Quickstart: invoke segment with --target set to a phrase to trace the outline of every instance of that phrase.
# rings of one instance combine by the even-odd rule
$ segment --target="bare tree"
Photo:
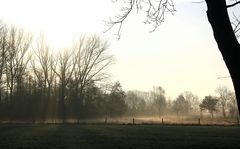
[[[38,61],[37,67],[33,61],[32,65],[36,76],[38,76],[38,78],[42,78],[43,80],[43,84],[44,92],[47,92],[47,97],[49,100],[51,91],[52,88],[53,82],[55,76],[55,72],[54,71],[56,66],[56,62],[52,53],[52,52],[43,37],[38,41],[37,46],[35,50],[35,54]],[[42,74],[44,76],[39,76]]]
[[[90,37],[82,37],[79,42],[75,47],[76,55],[75,59],[76,61],[76,66],[73,73],[74,74],[75,90],[75,100],[77,100],[78,109],[81,110],[81,108],[83,108],[84,101],[83,92],[85,88],[89,83],[102,81],[104,79],[109,76],[104,71],[113,61],[113,56],[108,54],[108,44],[107,42],[100,39],[101,38],[96,36],[92,36]],[[80,110],[79,112],[78,111],[80,117]]]
[[[218,95],[219,97],[219,102],[222,110],[222,114],[225,119],[226,115],[226,108],[228,100],[230,100],[230,95],[231,91],[225,86],[221,86],[217,87],[215,91]]]
[[[66,86],[67,86],[69,82],[72,77],[72,75],[74,71],[76,63],[76,59],[72,56],[74,56],[74,52],[73,54],[72,51],[65,50],[62,52],[60,52],[57,58],[57,65],[54,71],[58,77],[59,81],[60,90],[59,93],[59,116],[63,123],[67,122],[66,121],[66,108],[65,104],[66,96]]]
[[[163,115],[166,108],[166,103],[165,90],[160,86],[156,87],[153,87],[153,91],[151,93],[152,98],[153,102],[153,107],[156,108],[159,118]]]
[[[7,40],[6,42],[7,38],[6,40],[7,36],[7,30],[6,25],[1,22],[0,23],[0,105],[1,107],[2,99],[3,83],[3,78],[5,65],[6,63],[7,53],[6,55],[7,47]]]
[[[143,92],[139,91],[135,90],[136,91],[128,91],[126,94],[126,96],[125,101],[128,106],[128,112],[130,115],[131,116],[136,117],[134,116],[146,115],[147,111],[147,105],[146,101],[142,95],[140,94]]]
[[[186,92],[182,93],[183,97],[185,98],[188,103],[188,107],[185,108],[188,108],[189,112],[191,112],[192,115],[194,112],[199,112],[199,107],[200,101],[199,103],[198,97],[191,92],[189,91],[184,91]]]
[[[27,65],[30,59],[30,55],[27,53],[29,49],[30,43],[31,45],[32,36],[28,33],[24,33],[24,30],[15,28],[16,27],[11,27],[10,31],[9,32],[8,43],[7,50],[6,69],[7,84],[7,88],[9,88],[10,100],[10,102],[13,98],[14,91],[15,89],[16,95],[21,93],[21,89],[23,88],[23,75],[24,77],[26,71]]]
[[[38,41],[37,40],[36,46],[34,49],[35,56],[31,61],[33,71],[38,81],[39,86],[42,88],[42,95],[43,107],[39,107],[42,109],[44,109],[43,112],[44,110],[46,114],[50,112],[50,110],[51,110],[49,106],[52,105],[50,100],[51,98],[53,87],[53,82],[55,77],[55,73],[54,71],[56,68],[56,62],[53,55],[51,50],[50,49],[43,36],[41,36]]]
[[[236,97],[234,92],[230,92],[228,96],[229,98],[227,105],[228,109],[228,113],[230,117],[239,117],[239,114],[237,104]]]

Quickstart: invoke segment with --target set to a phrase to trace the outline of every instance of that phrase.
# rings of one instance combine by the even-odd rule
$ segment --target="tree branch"
[[[240,29],[240,17],[239,16],[237,17],[233,12],[233,21],[231,23],[233,27],[233,30],[237,38],[239,38],[240,37],[239,33]]]
[[[228,8],[233,7],[238,4],[240,4],[240,1],[238,1],[234,3],[226,6]]]
[[[113,19],[108,20],[107,23],[108,28],[104,31],[106,32],[110,30],[115,26],[117,25],[118,26],[117,35],[119,39],[120,37],[121,30],[123,23],[129,15],[134,9],[138,11],[137,12],[141,11],[145,12],[146,17],[146,21],[144,21],[145,24],[149,24],[153,26],[153,29],[149,32],[151,32],[155,31],[158,26],[163,22],[164,22],[166,12],[167,13],[174,14],[175,10],[176,11],[172,0],[129,0],[126,2],[123,0],[124,2],[127,6],[123,6],[121,10],[120,11],[122,12]],[[118,0],[114,1],[117,2]]]

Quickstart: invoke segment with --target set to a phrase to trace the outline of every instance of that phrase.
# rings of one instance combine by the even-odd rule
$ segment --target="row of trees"
[[[221,87],[216,90],[218,97],[210,96],[206,96],[201,102],[197,96],[190,92],[181,93],[175,100],[167,99],[163,87],[154,87],[151,92],[130,91],[126,93],[123,91],[119,82],[114,83],[107,89],[100,85],[107,85],[103,82],[109,77],[105,70],[113,63],[113,56],[108,53],[108,43],[97,36],[83,37],[71,47],[59,52],[54,52],[42,37],[37,40],[37,42],[33,42],[33,36],[21,29],[14,27],[10,27],[3,23],[0,23],[0,121],[14,121],[18,120],[25,121],[35,121],[58,120],[65,122],[70,119],[78,121],[83,118],[102,117],[111,117],[120,116],[124,114],[133,116],[140,115],[156,115],[161,116],[167,114],[185,115],[207,111],[213,116],[214,112],[221,111],[223,117],[231,116],[237,116],[238,114],[236,99],[234,93],[225,87]]]
[[[65,123],[67,119],[81,120],[81,118],[108,115],[117,115],[122,113],[113,105],[119,106],[124,109],[124,95],[120,83],[116,83],[107,90],[100,89],[99,82],[104,82],[108,77],[106,71],[107,67],[113,63],[113,56],[108,53],[108,43],[97,36],[83,37],[70,48],[58,52],[54,52],[42,37],[38,38],[37,42],[32,42],[33,36],[22,29],[14,27],[10,27],[4,23],[0,23],[0,120],[4,121],[13,121],[17,120],[26,121],[60,120]]]
[[[132,116],[137,116],[142,115],[149,116],[153,116],[153,115],[161,117],[164,115],[169,115],[176,114],[177,116],[202,115],[207,112],[209,112],[212,118],[216,112],[224,118],[229,117],[238,117],[238,111],[235,94],[230,90],[226,87],[223,86],[216,89],[217,96],[205,96],[205,98],[201,100],[195,95],[191,91],[186,91],[180,94],[176,99],[172,100],[166,97],[164,89],[161,87],[154,87],[152,91],[148,92],[132,91],[127,92],[126,97],[126,102],[128,106],[128,114]]]

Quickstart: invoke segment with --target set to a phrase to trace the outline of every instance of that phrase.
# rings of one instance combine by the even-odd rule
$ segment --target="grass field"
[[[188,148],[195,149],[221,149],[225,148],[234,149],[240,149],[240,127],[226,126],[228,127],[220,126],[176,126],[167,125],[169,126],[155,125],[70,125],[18,125],[10,124],[8,125],[0,125],[0,149],[121,149],[174,149]]]

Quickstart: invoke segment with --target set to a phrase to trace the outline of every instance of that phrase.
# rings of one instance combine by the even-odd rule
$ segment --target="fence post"
[[[134,126],[135,123],[135,119],[133,117],[132,122]]]
[[[162,119],[162,126],[164,124],[163,117]]]
[[[107,124],[107,115],[105,118],[105,124]]]
[[[198,118],[198,125],[201,125],[200,120],[200,118]]]

